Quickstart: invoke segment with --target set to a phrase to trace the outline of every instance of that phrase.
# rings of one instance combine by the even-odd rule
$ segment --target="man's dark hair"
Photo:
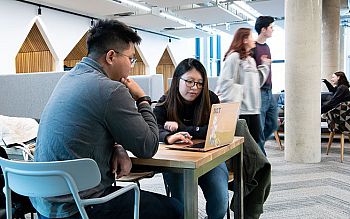
[[[129,48],[130,43],[138,44],[141,42],[141,38],[137,35],[138,34],[129,27],[123,23],[116,20],[109,20],[98,20],[94,25],[89,31],[87,39],[87,43],[88,55],[93,57],[98,58],[105,53],[112,49],[116,51],[121,52]]]
[[[255,24],[255,29],[258,34],[262,33],[261,32],[262,27],[263,28],[267,28],[270,24],[274,22],[274,18],[270,16],[259,16],[256,21]]]

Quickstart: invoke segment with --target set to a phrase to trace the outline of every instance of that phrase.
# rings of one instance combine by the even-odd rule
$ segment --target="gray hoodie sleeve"
[[[218,80],[217,85],[215,92],[219,97],[221,102],[231,102],[234,98],[233,93],[232,95],[233,89],[233,84],[239,84],[239,80],[240,74],[239,76],[240,61],[239,54],[235,52],[227,56],[226,60],[224,61],[222,70]]]
[[[265,83],[268,77],[269,72],[270,68],[269,64],[265,63],[260,64],[262,65],[257,66],[258,72],[259,70],[260,78],[260,87],[262,87]]]

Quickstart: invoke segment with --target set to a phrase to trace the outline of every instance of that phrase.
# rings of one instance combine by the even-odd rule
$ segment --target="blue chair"
[[[104,203],[132,189],[135,191],[134,218],[139,218],[139,213],[140,191],[136,184],[131,184],[125,187],[103,197],[86,199],[81,199],[78,192],[96,187],[101,182],[101,175],[98,166],[94,160],[87,158],[63,161],[41,162],[30,162],[16,161],[0,158],[0,164],[3,171],[5,181],[5,185],[3,190],[6,196],[6,209],[7,219],[11,219],[12,217],[11,190],[21,195],[31,197],[51,197],[72,194],[75,202],[83,219],[88,219],[84,206]]]

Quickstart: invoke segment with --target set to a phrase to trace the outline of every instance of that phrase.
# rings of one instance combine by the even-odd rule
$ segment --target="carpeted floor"
[[[305,218],[309,219],[313,218],[350,219],[350,150],[348,141],[346,139],[345,150],[345,155],[344,162],[340,164],[340,143],[333,143],[329,156],[325,154],[327,142],[322,142],[322,158],[320,163],[314,164],[302,164],[287,162],[284,159],[284,153],[278,149],[275,141],[269,141],[266,145],[269,160],[272,165],[272,186],[270,195],[264,207],[264,213],[260,218]]]
[[[293,219],[350,219],[350,149],[348,141],[346,141],[344,162],[340,163],[339,143],[334,142],[329,155],[325,155],[326,142],[322,143],[322,162],[315,164],[302,164],[287,162],[284,159],[284,152],[280,151],[274,140],[269,140],[266,144],[266,149],[268,158],[272,165],[272,186],[270,195],[264,206],[264,212],[261,216],[262,219],[288,218]],[[150,179],[143,179],[141,182],[141,188],[147,190],[165,194],[163,180],[161,175],[157,174],[156,176]],[[199,213],[198,218],[206,218],[205,207],[205,200],[199,188]],[[233,212],[231,212],[231,218],[233,218]]]

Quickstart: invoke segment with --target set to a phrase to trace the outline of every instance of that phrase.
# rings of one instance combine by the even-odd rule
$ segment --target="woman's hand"
[[[178,127],[178,123],[174,121],[167,121],[166,123],[165,121],[164,128],[165,129],[171,132],[177,131]]]
[[[172,135],[169,135],[167,138],[168,145],[169,144],[173,144],[177,142],[179,142],[189,144],[193,144],[192,140],[191,142],[192,136],[187,132],[179,132]]]

